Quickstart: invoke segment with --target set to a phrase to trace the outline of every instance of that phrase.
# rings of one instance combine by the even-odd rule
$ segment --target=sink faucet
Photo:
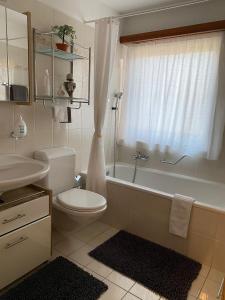
[[[169,161],[165,159],[160,160],[161,163],[163,163],[171,165],[175,165],[185,158],[186,157],[188,157],[188,155],[184,155],[182,156],[176,160],[174,161]]]

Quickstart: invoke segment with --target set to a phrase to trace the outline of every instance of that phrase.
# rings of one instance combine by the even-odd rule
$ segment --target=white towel
[[[193,205],[194,199],[191,197],[175,194],[173,199],[172,201],[172,205],[170,215],[170,217],[169,232],[178,236],[185,238],[187,238],[187,236],[189,225],[192,207]]]
[[[53,110],[53,117],[56,122],[68,122],[68,115],[67,108],[66,106],[58,105],[54,105]]]

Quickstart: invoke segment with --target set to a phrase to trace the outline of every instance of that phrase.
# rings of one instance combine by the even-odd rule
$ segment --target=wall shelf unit
[[[37,55],[42,55],[50,57],[51,61],[51,94],[47,95],[39,94],[35,87],[34,97],[35,101],[50,101],[54,104],[55,100],[67,101],[71,102],[69,104],[77,103],[80,105],[76,108],[80,108],[82,104],[90,104],[90,87],[91,65],[91,47],[85,47],[77,43],[70,44],[68,52],[63,51],[56,48],[55,45],[57,41],[57,35],[53,32],[40,32],[35,29],[33,30],[34,54],[34,86],[37,87],[36,73],[37,67]],[[55,67],[57,59],[63,61],[68,64],[68,73],[72,73],[74,76],[74,63],[77,61],[83,61],[88,64],[87,73],[87,97],[77,97],[73,95],[72,97],[66,96],[61,96],[57,95],[55,88],[55,82],[56,76]],[[63,84],[63,82],[60,83]]]

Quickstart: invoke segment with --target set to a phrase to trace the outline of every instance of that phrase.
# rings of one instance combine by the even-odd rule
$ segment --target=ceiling
[[[194,1],[186,0],[100,0],[100,2],[101,2],[109,7],[110,7],[119,13],[123,13],[138,10],[143,10],[151,8],[159,7],[167,5],[178,4],[186,3],[188,2],[192,2]]]

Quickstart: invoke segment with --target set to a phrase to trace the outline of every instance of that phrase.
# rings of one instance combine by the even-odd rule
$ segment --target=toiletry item
[[[20,85],[16,85],[12,84],[14,85],[10,85],[10,99],[11,101],[15,101],[26,102],[28,99],[28,90],[26,86]]]
[[[66,93],[65,92],[63,84],[62,84],[57,92],[57,95],[61,97],[64,97]]]
[[[12,137],[17,138],[21,138],[26,136],[27,134],[27,126],[21,115],[20,116],[18,122],[16,123],[14,131],[12,133]]]
[[[51,94],[50,82],[50,78],[48,69],[46,69],[44,73],[44,78],[43,82],[44,86],[44,95],[46,96],[50,96]]]
[[[73,74],[69,73],[68,75],[67,73],[66,81],[64,82],[64,86],[69,96],[69,97],[73,97],[73,93],[76,87],[76,83],[75,83],[73,78]]]

